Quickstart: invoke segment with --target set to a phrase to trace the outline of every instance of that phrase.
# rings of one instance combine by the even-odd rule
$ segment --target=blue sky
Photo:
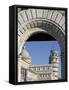
[[[26,42],[26,47],[32,58],[32,64],[38,64],[36,65],[41,64],[48,64],[49,60],[50,50],[54,49],[58,51],[60,54],[60,49],[59,45],[57,41],[28,41],[30,42]],[[61,77],[61,63],[59,63],[59,77]]]

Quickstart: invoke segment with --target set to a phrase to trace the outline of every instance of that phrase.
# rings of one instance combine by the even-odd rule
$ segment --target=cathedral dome
[[[28,51],[24,48],[23,47],[21,54],[22,58],[29,59],[31,59],[31,57]]]

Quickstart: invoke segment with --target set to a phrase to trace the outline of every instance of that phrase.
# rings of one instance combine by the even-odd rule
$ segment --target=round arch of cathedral
[[[65,79],[65,11],[54,10],[38,9],[30,9],[32,8],[22,10],[22,9],[19,8],[18,11],[18,54],[21,52],[22,48],[25,44],[26,42],[29,38],[30,37],[34,35],[36,33],[40,33],[38,32],[43,33],[45,33],[50,35],[54,38],[56,39],[60,46],[61,50],[61,69],[62,79]]]

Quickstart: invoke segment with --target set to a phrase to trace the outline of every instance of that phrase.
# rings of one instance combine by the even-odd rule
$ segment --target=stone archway
[[[61,69],[62,75],[62,79],[65,79],[65,18],[61,13],[56,10],[50,10],[36,9],[25,9],[27,10],[23,10],[18,13],[18,54],[20,53],[22,48],[26,42],[26,41],[29,37],[35,33],[40,32],[42,32],[47,33],[55,38],[58,42],[60,46],[61,50],[61,67],[62,71]]]

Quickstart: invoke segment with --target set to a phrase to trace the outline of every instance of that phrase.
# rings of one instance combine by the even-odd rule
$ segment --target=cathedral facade
[[[18,82],[33,81],[48,80],[58,80],[58,69],[59,63],[58,65],[59,61],[59,56],[57,51],[53,50],[50,51],[49,62],[48,64],[40,65],[33,65],[32,62],[32,58],[26,49],[27,48],[23,48],[22,52],[19,54],[18,59]]]

